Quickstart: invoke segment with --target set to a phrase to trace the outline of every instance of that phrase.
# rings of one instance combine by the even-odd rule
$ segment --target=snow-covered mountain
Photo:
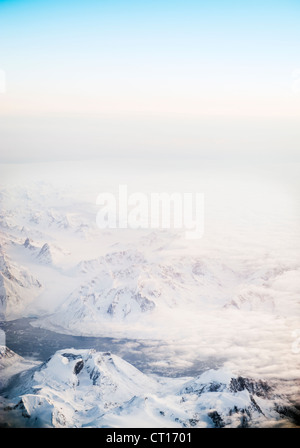
[[[294,425],[293,421],[299,417],[299,412],[267,382],[236,376],[226,370],[210,370],[193,379],[154,378],[147,376],[119,357],[112,354],[87,350],[64,349],[57,352],[46,362],[41,365],[22,372],[14,381],[11,388],[7,388],[5,406],[1,413],[1,419],[22,426],[57,427],[219,427],[235,427],[262,426],[269,421],[279,425]]]
[[[81,200],[76,200],[70,190],[54,188],[42,180],[36,184],[13,188],[10,192],[4,188],[0,199],[3,210],[2,230],[8,241],[5,254],[18,259],[17,265],[30,266],[30,271],[48,291],[47,278],[50,285],[62,285],[61,292],[54,291],[58,306],[54,314],[50,305],[48,310],[52,315],[41,319],[39,323],[44,327],[79,334],[98,334],[98,330],[106,320],[138,321],[146,315],[155,312],[167,315],[171,310],[180,309],[187,310],[192,306],[202,314],[206,308],[234,309],[275,314],[282,311],[283,295],[274,290],[272,283],[294,269],[297,273],[300,265],[293,259],[287,261],[260,254],[261,259],[247,253],[228,257],[222,246],[199,246],[199,250],[189,245],[185,248],[180,233],[155,231],[145,231],[126,243],[124,233],[95,232],[95,208]],[[1,278],[2,301],[9,304],[2,307],[2,316],[11,316],[18,296],[18,303],[28,303],[26,288],[16,291],[13,284],[4,284],[8,280]],[[83,228],[86,233],[84,243],[78,235]],[[47,267],[49,271],[40,271],[34,264]],[[40,308],[47,315],[46,299]],[[21,274],[14,277],[24,284]],[[85,257],[90,253],[96,254],[94,258]],[[29,294],[34,300],[40,294]],[[18,245],[23,247],[23,252],[16,249]],[[36,312],[40,313],[37,301]]]
[[[46,264],[52,264],[53,262],[53,256],[52,251],[48,243],[43,244],[43,246],[39,247],[36,245],[27,237],[24,242],[23,246],[29,253],[32,257],[32,259],[36,259],[37,263]]]
[[[144,314],[150,314],[154,309],[158,311],[197,306],[207,307],[207,304],[220,306],[225,303],[228,296],[228,291],[237,281],[236,276],[232,270],[216,262],[196,257],[190,257],[179,255],[168,256],[161,251],[137,250],[132,245],[121,250],[114,250],[99,258],[80,262],[72,272],[72,275],[82,278],[82,282],[69,296],[53,315],[35,322],[35,325],[58,328],[81,334],[90,334],[97,331],[97,327],[109,319],[120,321],[138,319]]]
[[[19,362],[22,358],[14,352],[7,347],[1,345],[0,348],[0,368],[1,370],[10,366],[16,362]]]
[[[12,319],[20,316],[28,304],[34,300],[40,292],[42,286],[40,282],[29,273],[28,269],[15,263],[5,254],[0,246],[0,314],[1,318]]]
[[[267,266],[257,272],[252,266],[242,265],[242,269],[238,269],[234,263],[227,263],[216,257],[189,255],[183,250],[170,250],[164,247],[162,240],[152,232],[148,239],[144,236],[139,244],[114,245],[104,255],[97,258],[84,260],[68,271],[68,275],[78,279],[77,285],[50,316],[43,317],[34,322],[34,325],[69,333],[83,335],[102,335],[104,330],[111,322],[125,323],[143,322],[147,316],[153,316],[154,322],[158,316],[173,314],[175,319],[179,312],[192,312],[191,317],[198,313],[202,314],[209,310],[233,309],[247,312],[251,311],[268,314],[273,317],[278,313],[285,313],[290,307],[283,308],[283,294],[272,284],[289,272],[299,272],[293,267],[282,267],[277,270]]]
[[[13,376],[21,372],[22,371],[26,371],[32,367],[36,367],[40,363],[30,360],[26,360],[4,345],[0,345],[0,390],[6,387],[11,380]]]
[[[260,202],[264,184],[256,197],[252,197],[253,183],[240,200],[228,206],[235,192],[223,193],[223,183],[215,194],[208,191],[205,215],[205,234],[200,241],[186,241],[180,229],[98,229],[96,225],[96,196],[104,187],[101,177],[97,178],[91,189],[80,186],[52,185],[42,181],[23,183],[3,188],[0,194],[0,219],[1,241],[0,268],[0,317],[7,320],[34,315],[32,325],[71,335],[124,338],[124,352],[131,360],[155,347],[156,354],[146,367],[146,372],[158,371],[176,375],[185,369],[194,372],[224,364],[233,372],[239,372],[239,376],[219,372],[219,379],[210,381],[204,377],[189,379],[190,383],[182,379],[155,379],[151,392],[145,387],[146,395],[135,385],[125,397],[115,397],[113,406],[96,403],[93,398],[94,388],[87,369],[98,368],[92,354],[71,351],[75,359],[57,353],[41,370],[35,369],[16,378],[12,392],[12,406],[20,406],[5,415],[40,415],[36,424],[32,418],[26,419],[29,425],[63,425],[118,426],[134,424],[138,414],[141,418],[136,424],[192,426],[276,425],[284,407],[272,381],[283,381],[280,393],[292,382],[291,393],[299,403],[299,375],[298,338],[300,309],[299,294],[299,228],[294,207],[281,196],[269,194]],[[259,389],[266,383],[271,389],[269,395],[260,395]],[[112,381],[118,390],[127,390],[124,384],[118,388],[117,372]],[[270,205],[270,199],[276,197],[276,204]],[[107,185],[113,184],[109,173]],[[280,214],[278,206],[279,196],[281,200]],[[5,371],[18,364],[14,362]]]
[[[49,245],[46,243],[45,243],[37,255],[37,259],[40,263],[45,264],[51,264],[53,260],[53,259]]]
[[[223,306],[226,308],[234,308],[244,310],[266,312],[273,312],[276,310],[274,297],[270,291],[266,288],[261,286],[249,285],[241,285],[241,286],[231,299]]]
[[[53,187],[51,183],[40,181],[39,182],[19,185],[14,185],[9,188],[2,185],[2,189],[0,199],[1,210],[0,215],[0,228],[5,231],[15,235],[22,233],[28,235],[31,239],[37,237],[41,238],[56,234],[71,235],[75,238],[83,239],[87,238],[95,224],[88,216],[92,213],[89,206],[80,199],[74,206],[74,197],[70,194],[70,190],[62,187],[58,189]]]

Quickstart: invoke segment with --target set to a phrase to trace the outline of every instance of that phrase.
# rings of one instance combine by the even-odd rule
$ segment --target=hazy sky
[[[0,90],[0,148],[2,161],[50,160],[126,154],[187,155],[256,155],[296,157],[300,147],[300,2],[296,0],[245,1],[215,0],[210,1],[174,0],[129,1],[104,0],[70,1],[12,0],[0,2]]]

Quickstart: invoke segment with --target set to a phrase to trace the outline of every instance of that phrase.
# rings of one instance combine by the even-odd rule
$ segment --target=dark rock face
[[[254,409],[258,412],[263,414],[263,413],[260,407],[255,400],[251,394],[250,399]]]
[[[221,428],[225,426],[225,424],[222,418],[218,412],[216,411],[211,411],[213,412],[209,412],[208,415],[213,422],[215,428]]]
[[[204,393],[209,392],[221,392],[226,388],[225,384],[220,383],[216,382],[212,382],[208,384],[202,384],[195,388],[194,386],[184,388],[181,393],[195,393],[199,396]]]
[[[236,392],[242,391],[246,389],[249,393],[253,395],[257,395],[258,397],[269,398],[270,393],[272,389],[266,382],[259,380],[260,381],[255,381],[247,378],[241,377],[237,377],[239,378],[232,378],[229,387],[230,391],[235,393]]]
[[[94,368],[93,368],[90,373],[89,376],[90,374],[90,378],[93,382],[93,385],[96,385],[97,383],[97,381],[100,376],[100,372]]]
[[[70,353],[64,353],[61,355],[65,357],[69,360],[81,359],[81,355],[78,355]],[[49,360],[47,362],[51,359],[50,357]]]
[[[26,238],[25,242],[24,243],[24,247],[27,248],[30,246],[30,242],[29,238]]]
[[[237,427],[241,428],[245,428],[249,427],[249,420],[250,420],[246,415],[242,415],[241,418],[241,422],[239,426]]]
[[[22,398],[14,407],[13,409],[16,409],[21,410],[22,414],[23,417],[29,419],[30,417],[30,416],[26,410],[25,406],[24,405]]]
[[[282,417],[287,417],[294,423],[299,426],[300,426],[300,409],[299,411],[300,406],[283,406],[277,405],[275,409]]]
[[[74,372],[77,376],[83,368],[84,364],[83,360],[81,358],[81,360],[77,362],[74,368]]]

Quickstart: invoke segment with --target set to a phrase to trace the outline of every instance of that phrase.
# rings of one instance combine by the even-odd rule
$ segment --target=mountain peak
[[[52,264],[53,258],[52,259],[52,254],[49,246],[48,243],[45,243],[42,247],[37,256],[37,258],[41,263],[46,264]]]

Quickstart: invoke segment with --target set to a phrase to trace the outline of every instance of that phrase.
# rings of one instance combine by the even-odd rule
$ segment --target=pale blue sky
[[[140,154],[152,152],[159,154],[255,153],[260,152],[296,155],[300,144],[300,97],[292,74],[300,68],[300,3],[296,1],[162,1],[65,1],[14,0],[0,2],[0,68],[6,76],[6,94],[0,94],[0,108],[1,154],[3,160],[65,158],[111,154]]]

